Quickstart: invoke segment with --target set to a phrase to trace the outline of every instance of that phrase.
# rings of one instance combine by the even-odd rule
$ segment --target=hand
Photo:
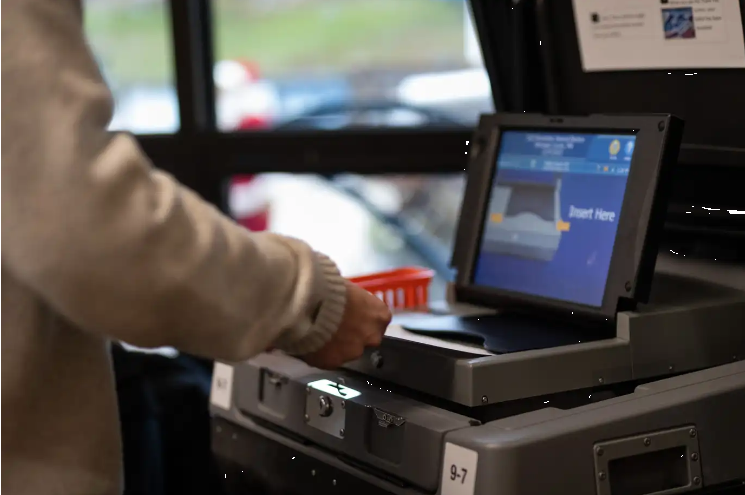
[[[314,367],[325,369],[335,369],[362,356],[366,347],[376,347],[380,345],[383,336],[392,317],[389,309],[385,303],[367,291],[352,283],[347,283],[347,297],[344,315],[337,331],[330,341],[321,349],[313,353],[301,357],[305,362]]]

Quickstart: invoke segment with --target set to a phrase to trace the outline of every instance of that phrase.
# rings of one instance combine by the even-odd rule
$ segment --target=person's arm
[[[16,0],[3,3],[2,49],[2,264],[36,292],[56,311],[83,329],[143,347],[170,346],[209,357],[230,360],[244,359],[273,346],[299,355],[318,351],[334,334],[345,309],[346,285],[333,262],[311,250],[305,243],[270,234],[250,234],[167,175],[155,170],[131,136],[106,130],[112,111],[112,99],[84,39],[81,8],[77,0]]]

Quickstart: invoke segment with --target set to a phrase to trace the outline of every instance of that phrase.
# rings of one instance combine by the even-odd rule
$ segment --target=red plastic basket
[[[392,309],[408,309],[426,305],[428,301],[428,294],[429,286],[434,276],[434,270],[416,267],[405,267],[399,269],[372,274],[364,276],[350,278],[349,280],[379,297]]]

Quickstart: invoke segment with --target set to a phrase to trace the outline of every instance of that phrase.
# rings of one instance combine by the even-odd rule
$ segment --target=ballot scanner
[[[730,274],[743,268],[686,264],[657,254],[673,166],[677,163],[684,123],[672,115],[597,115],[581,117],[499,113],[483,117],[470,143],[467,186],[453,256],[456,277],[444,302],[433,302],[427,309],[396,314],[380,347],[338,371],[321,371],[277,351],[240,363],[215,362],[211,398],[213,448],[229,493],[367,493],[462,495],[632,495],[737,492],[745,487],[745,361],[745,286],[713,282],[712,269]]]
[[[658,251],[664,221],[670,222],[669,194],[692,201],[678,213],[725,230],[738,231],[736,219],[697,211],[714,203],[733,204],[742,194],[735,170],[745,163],[741,121],[745,75],[741,2],[638,2],[623,9],[603,2],[560,0],[470,0],[471,7],[498,115],[484,116],[467,144],[467,183],[452,260],[456,275],[445,301],[433,301],[428,310],[395,315],[381,346],[341,370],[326,373],[275,351],[245,363],[215,363],[211,401],[213,450],[229,493],[365,493],[477,495],[631,495],[745,492],[745,420],[745,268],[721,261],[695,262],[682,253]],[[720,178],[713,196],[700,187],[714,176]],[[706,196],[709,205],[690,200]]]

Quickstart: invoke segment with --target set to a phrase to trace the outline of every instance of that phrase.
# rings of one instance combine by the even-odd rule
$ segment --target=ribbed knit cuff
[[[346,281],[341,275],[335,263],[323,254],[317,254],[317,261],[322,279],[323,297],[314,320],[310,324],[303,336],[291,342],[281,344],[281,350],[291,355],[303,355],[312,353],[322,348],[333,336],[336,332],[344,314],[346,303]]]

